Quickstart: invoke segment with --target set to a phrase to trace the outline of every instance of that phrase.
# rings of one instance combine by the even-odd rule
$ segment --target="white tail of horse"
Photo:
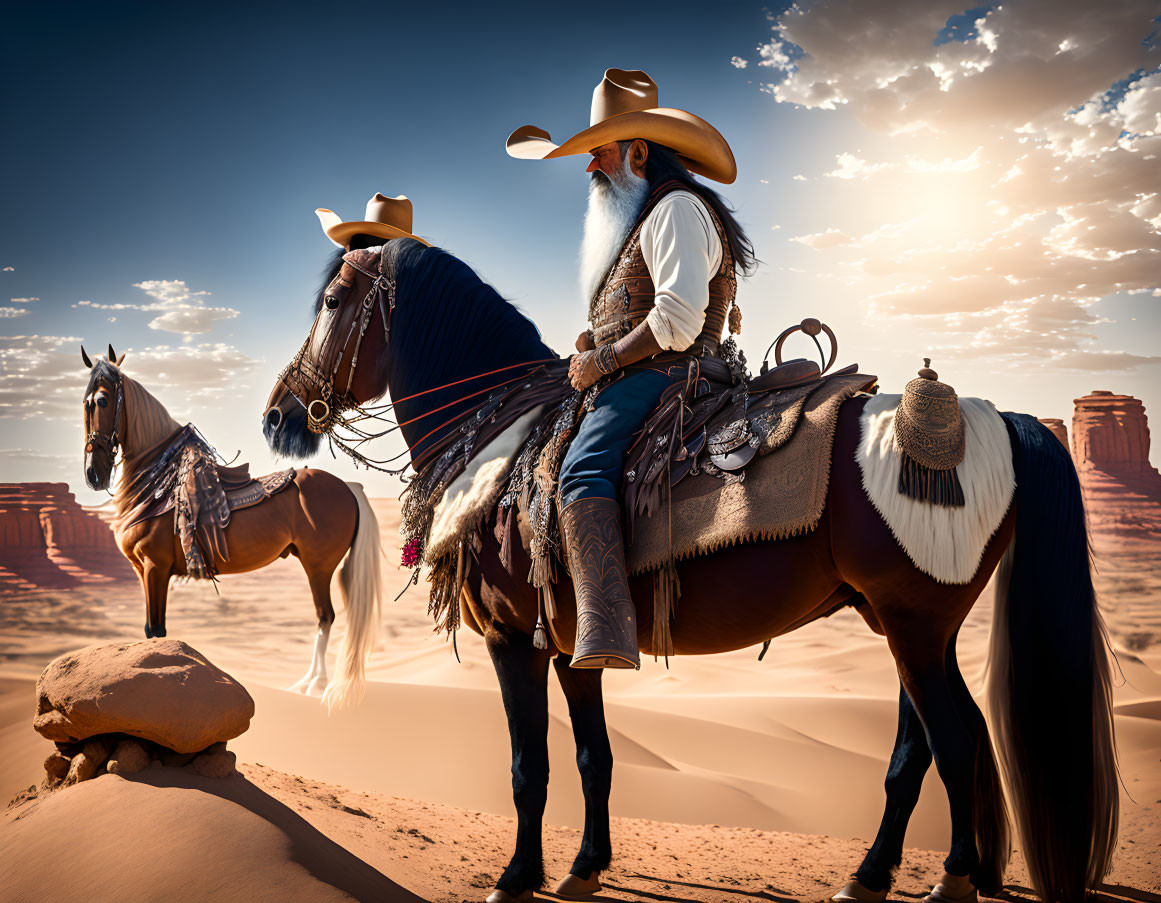
[[[358,523],[355,537],[339,572],[339,582],[347,617],[346,635],[337,660],[335,679],[328,685],[323,698],[330,711],[360,701],[365,693],[365,664],[374,647],[379,626],[382,585],[379,524],[360,484],[346,483],[356,498],[358,509]]]

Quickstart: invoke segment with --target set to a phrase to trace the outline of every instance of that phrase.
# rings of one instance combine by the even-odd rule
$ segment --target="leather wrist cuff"
[[[599,372],[603,375],[607,376],[619,369],[619,364],[617,360],[613,343],[612,342],[597,347],[595,364]]]

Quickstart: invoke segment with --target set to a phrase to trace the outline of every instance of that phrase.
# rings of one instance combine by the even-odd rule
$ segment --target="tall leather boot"
[[[565,507],[560,517],[562,535],[567,548],[577,605],[577,636],[571,666],[575,668],[639,668],[635,608],[628,589],[628,579],[621,527],[620,503],[609,499],[596,498],[577,500]]]

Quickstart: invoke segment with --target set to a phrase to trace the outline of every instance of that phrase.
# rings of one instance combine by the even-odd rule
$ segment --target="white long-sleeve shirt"
[[[641,252],[655,289],[655,305],[646,318],[656,339],[663,349],[682,351],[690,347],[703,327],[709,299],[709,282],[721,267],[723,249],[710,213],[702,200],[689,191],[679,190],[665,195],[656,205],[642,225],[640,237]]]

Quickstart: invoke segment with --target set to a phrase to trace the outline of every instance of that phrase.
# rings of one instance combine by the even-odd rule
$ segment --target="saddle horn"
[[[90,369],[93,367],[93,364],[82,344],[81,349],[82,360],[86,367]]]

